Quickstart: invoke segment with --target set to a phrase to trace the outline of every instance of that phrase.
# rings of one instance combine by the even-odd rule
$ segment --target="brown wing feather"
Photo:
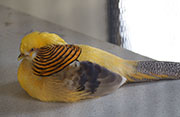
[[[39,49],[36,56],[33,60],[33,64],[32,68],[35,75],[42,76],[49,76],[62,70],[67,66],[78,58],[81,52],[81,48],[75,45],[53,45],[55,46],[47,47],[43,47]]]

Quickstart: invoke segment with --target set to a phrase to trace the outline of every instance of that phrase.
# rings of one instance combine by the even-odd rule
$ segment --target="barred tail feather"
[[[139,62],[135,62],[136,64],[134,65],[133,63],[134,68],[133,66],[133,72],[129,72],[129,74],[126,74],[126,75],[128,82],[133,82],[150,81],[156,80],[171,79],[180,79],[180,63],[172,62],[155,61],[137,61]]]

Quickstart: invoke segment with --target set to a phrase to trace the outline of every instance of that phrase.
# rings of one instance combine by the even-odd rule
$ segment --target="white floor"
[[[131,50],[140,54],[143,55],[159,60],[170,61],[175,61],[180,62],[180,56],[178,52],[179,52],[180,48],[180,0],[122,0],[123,13],[123,17],[125,21],[127,30],[127,34],[130,41]]]

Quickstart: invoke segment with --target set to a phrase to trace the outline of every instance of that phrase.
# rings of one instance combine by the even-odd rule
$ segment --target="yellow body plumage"
[[[23,38],[20,46],[20,50],[21,54],[18,59],[23,59],[19,66],[18,73],[18,80],[23,89],[31,96],[42,101],[52,101],[71,102],[75,102],[84,99],[89,98],[93,98],[108,94],[117,89],[126,82],[132,82],[148,80],[157,80],[160,78],[166,78],[170,77],[169,73],[162,74],[158,72],[154,71],[147,72],[142,70],[143,68],[148,69],[149,67],[146,68],[146,63],[141,64],[136,61],[131,61],[125,60],[114,55],[99,49],[85,45],[77,45],[81,50],[81,54],[77,56],[77,62],[72,61],[72,64],[67,64],[67,66],[57,73],[46,77],[41,76],[44,72],[40,73],[36,71],[38,75],[34,74],[33,67],[33,60],[38,59],[44,62],[43,58],[37,58],[39,49],[43,47],[47,47],[51,48],[52,45],[62,45],[64,48],[67,43],[61,38],[55,34],[45,32],[39,33],[41,32],[32,32]],[[94,73],[97,73],[103,76],[108,78],[104,79],[99,76],[96,76],[96,79],[87,81],[80,81],[84,78],[80,72],[79,74],[79,70],[84,69],[83,64],[86,66],[95,66],[93,69],[87,68],[91,70],[91,71],[95,69]],[[89,78],[91,76],[88,70],[85,70],[86,76]],[[83,86],[83,90],[78,90],[78,86]],[[61,59],[65,55],[61,55],[57,60]],[[68,47],[73,50],[75,46]],[[42,70],[45,68],[37,68],[37,70]],[[105,75],[107,71],[110,75]],[[81,67],[77,67],[80,63]],[[156,69],[156,64],[153,64]],[[84,63],[83,61],[89,61]],[[148,64],[149,66],[152,62]],[[172,76],[173,78],[177,76]],[[81,76],[77,75],[81,74]],[[87,82],[86,84],[83,82]],[[66,55],[69,56],[70,54]]]
[[[76,93],[66,89],[62,84],[63,84],[63,80],[62,82],[58,82],[51,79],[54,79],[50,77],[46,78],[34,75],[32,72],[32,65],[29,61],[29,60],[24,59],[21,63],[18,70],[18,80],[25,91],[29,93],[28,94],[35,98],[37,98],[43,101],[57,101],[70,102],[74,102],[80,100],[81,100],[84,98],[91,98],[90,96],[84,97],[79,95],[79,92]],[[120,74],[121,72],[123,75],[123,72],[122,66],[124,66],[123,68],[128,69],[125,60],[121,59],[116,56],[99,49],[95,48],[85,45],[79,45],[79,47],[81,47],[83,51],[82,52],[78,59],[80,61],[89,61],[94,62],[103,66],[111,70],[112,71]],[[53,89],[57,89],[54,91],[52,91],[50,87],[52,87],[53,85]]]

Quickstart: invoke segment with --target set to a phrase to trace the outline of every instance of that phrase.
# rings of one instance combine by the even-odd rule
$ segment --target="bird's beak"
[[[17,60],[19,61],[25,57],[25,55],[21,53],[20,55],[19,55]]]

